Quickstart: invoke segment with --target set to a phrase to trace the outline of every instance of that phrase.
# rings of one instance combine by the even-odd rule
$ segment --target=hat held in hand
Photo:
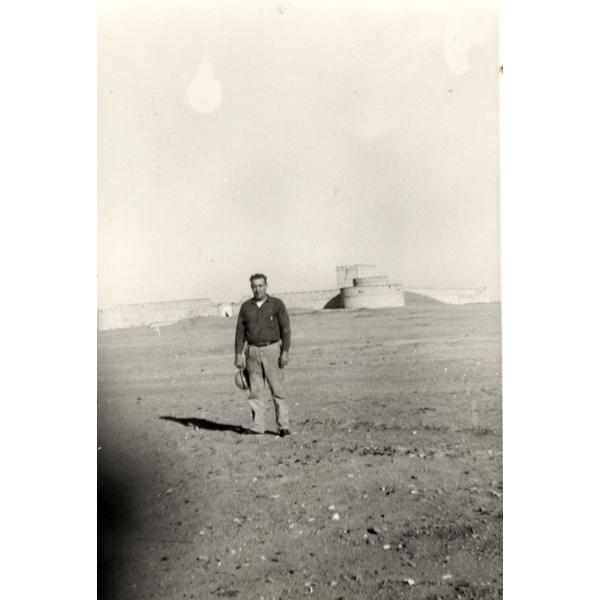
[[[239,369],[236,373],[234,379],[236,386],[242,390],[246,390],[250,388],[249,382],[249,378],[247,369]]]

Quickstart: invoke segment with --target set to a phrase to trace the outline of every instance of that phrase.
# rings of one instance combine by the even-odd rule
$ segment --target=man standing
[[[267,295],[267,277],[263,274],[259,273],[251,275],[250,282],[253,298],[244,302],[240,307],[235,338],[235,366],[241,369],[247,368],[250,381],[250,390],[249,401],[252,411],[254,433],[261,434],[265,432],[263,391],[267,382],[274,403],[277,424],[280,437],[290,436],[288,411],[283,386],[283,369],[289,362],[288,354],[291,342],[291,333],[289,317],[285,305],[280,299]]]

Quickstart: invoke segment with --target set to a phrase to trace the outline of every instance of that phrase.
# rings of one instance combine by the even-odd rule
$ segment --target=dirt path
[[[99,334],[99,565],[100,597],[109,599],[234,598],[412,598],[500,598],[502,594],[502,481],[500,305],[447,306],[433,305],[371,311],[330,311],[292,316],[293,344],[286,380],[294,435],[289,438],[245,435],[243,428],[250,424],[245,394],[233,386],[232,352],[235,320],[208,318],[161,328],[161,335],[148,328]],[[274,432],[273,410],[268,415]]]

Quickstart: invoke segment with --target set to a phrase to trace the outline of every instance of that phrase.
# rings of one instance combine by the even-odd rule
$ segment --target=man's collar
[[[262,301],[259,301],[261,302],[265,302],[269,300],[269,296],[268,293]],[[252,296],[251,301],[255,303],[255,304],[259,302],[254,297],[253,298]]]

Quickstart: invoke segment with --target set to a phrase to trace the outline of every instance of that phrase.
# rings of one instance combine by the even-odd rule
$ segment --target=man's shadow
[[[161,416],[160,419],[177,423],[184,426],[196,429],[202,429],[212,431],[224,431],[233,432],[242,435],[256,435],[251,429],[238,425],[220,423],[201,418],[192,417],[182,418],[184,417],[165,416]],[[277,433],[266,430],[265,434],[270,435],[277,435]]]

